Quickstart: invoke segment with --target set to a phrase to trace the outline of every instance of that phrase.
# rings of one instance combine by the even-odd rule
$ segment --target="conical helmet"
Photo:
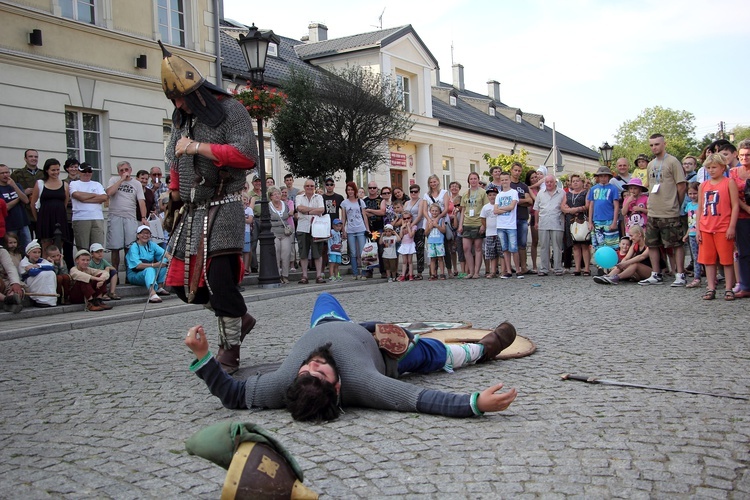
[[[180,56],[171,54],[164,46],[160,40],[159,43],[163,53],[163,58],[161,66],[161,76],[163,89],[167,98],[172,99],[185,96],[191,93],[201,86],[205,81],[205,79],[195,66]]]

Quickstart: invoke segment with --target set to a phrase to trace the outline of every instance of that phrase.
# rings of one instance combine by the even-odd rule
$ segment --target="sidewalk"
[[[105,324],[110,325],[123,322],[185,313],[198,310],[204,306],[184,303],[174,294],[162,298],[164,302],[155,304],[147,303],[148,296],[145,287],[132,285],[119,285],[116,290],[123,300],[106,302],[114,309],[100,312],[87,312],[82,304],[75,304],[45,308],[27,307],[17,314],[13,314],[0,310],[0,341],[68,331]],[[293,295],[312,293],[316,294],[325,291],[339,291],[346,288],[362,286],[368,283],[381,283],[381,279],[362,281],[355,281],[348,274],[343,281],[316,284],[313,279],[308,285],[296,284],[302,275],[299,271],[289,275],[290,283],[272,288],[259,288],[257,273],[244,278],[241,285],[245,289],[242,293],[246,303]]]

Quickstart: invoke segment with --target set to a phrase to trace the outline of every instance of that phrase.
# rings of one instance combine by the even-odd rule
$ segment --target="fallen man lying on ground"
[[[380,347],[372,332],[377,324],[354,324],[337,300],[328,293],[322,293],[316,301],[311,319],[311,329],[305,332],[276,371],[254,375],[243,381],[236,380],[224,372],[209,351],[206,336],[201,326],[194,326],[188,332],[185,343],[196,356],[190,367],[207,385],[211,393],[219,398],[225,407],[231,409],[263,408],[270,409],[287,408],[295,420],[310,421],[332,420],[338,417],[343,406],[435,414],[452,417],[465,417],[506,410],[517,396],[515,388],[501,393],[502,382],[480,392],[464,395],[426,389],[398,380],[398,376],[405,373],[428,373],[441,370],[448,371],[478,362],[489,361],[514,342],[516,331],[510,323],[504,322],[475,344],[448,345],[434,339],[414,337],[408,339],[408,350],[398,360]]]

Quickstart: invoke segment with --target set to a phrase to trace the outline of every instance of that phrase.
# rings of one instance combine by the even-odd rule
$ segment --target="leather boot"
[[[240,342],[243,342],[246,336],[254,327],[256,323],[256,319],[251,315],[249,313],[245,313],[242,317],[241,328]]]
[[[216,354],[215,358],[220,364],[222,369],[229,374],[231,374],[238,370],[240,362],[240,345],[235,345],[228,349],[224,349],[223,347],[219,347],[218,353]]]
[[[500,352],[511,345],[514,341],[516,337],[516,330],[513,325],[508,322],[504,322],[499,325],[491,332],[481,339],[479,343],[484,346],[484,353],[478,362],[484,362],[493,360]]]

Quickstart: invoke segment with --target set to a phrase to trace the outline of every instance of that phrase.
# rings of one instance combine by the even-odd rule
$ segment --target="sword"
[[[582,375],[562,374],[560,376],[562,380],[573,380],[580,381],[592,384],[599,384],[655,390],[693,394],[727,398],[742,400],[750,400],[750,397],[720,393],[715,393],[659,386],[646,385],[603,379]]]
[[[131,347],[133,347],[136,340],[142,323],[145,317],[145,313],[149,303],[148,299],[144,305],[140,319],[135,332]],[[167,241],[167,243],[164,254],[169,253],[170,246],[174,241],[179,234],[179,232],[175,232],[173,231],[170,235],[170,237]],[[159,276],[160,271],[164,264],[164,258],[162,258],[157,269],[156,274],[158,278],[158,274]]]

